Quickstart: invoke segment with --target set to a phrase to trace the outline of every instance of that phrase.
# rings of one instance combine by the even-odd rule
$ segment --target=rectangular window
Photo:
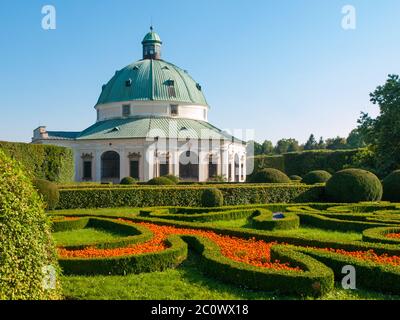
[[[126,117],[130,116],[131,112],[130,107],[130,105],[123,105],[122,108],[122,116],[124,117]]]
[[[178,116],[179,113],[178,109],[178,105],[170,105],[170,112],[171,116]]]
[[[169,174],[169,160],[168,158],[166,159],[160,163],[160,176],[164,176]]]
[[[131,161],[130,162],[130,175],[131,177],[139,180],[139,161],[137,160],[133,160]]]
[[[86,180],[91,180],[92,178],[92,162],[90,161],[84,161],[83,164],[83,179]]]
[[[169,97],[176,97],[176,93],[175,88],[172,84],[172,86],[168,86],[168,91]]]
[[[217,176],[217,164],[212,162],[211,160],[208,165],[208,172],[209,178],[213,178],[213,177]]]

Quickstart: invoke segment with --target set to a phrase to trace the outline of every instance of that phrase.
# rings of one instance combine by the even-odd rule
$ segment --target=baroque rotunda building
[[[224,177],[226,181],[244,182],[246,175],[246,143],[219,129],[208,122],[209,107],[200,85],[184,70],[161,59],[161,39],[151,28],[142,41],[144,58],[116,72],[109,82],[102,87],[102,91],[95,107],[97,114],[97,122],[81,132],[47,131],[45,126],[41,126],[34,130],[32,143],[51,144],[70,148],[74,151],[75,165],[75,181],[113,182],[117,183],[124,177],[130,176],[142,181],[169,174],[177,176],[182,180],[193,181],[206,181],[217,176]]]

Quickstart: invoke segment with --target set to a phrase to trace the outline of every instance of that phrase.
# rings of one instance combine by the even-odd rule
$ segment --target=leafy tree
[[[274,152],[274,148],[272,142],[268,140],[265,140],[261,146],[262,155],[263,154],[267,154],[265,155],[272,154]]]
[[[317,145],[317,149],[326,149],[326,145],[324,140],[323,137],[320,137],[320,139]]]
[[[372,150],[375,151],[379,171],[384,174],[396,169],[400,168],[400,79],[399,75],[389,75],[386,83],[382,86],[378,86],[376,90],[370,94],[370,101],[375,105],[379,105],[380,113],[377,118],[373,119],[366,113],[362,113],[358,121],[360,125],[359,129],[365,137],[366,142],[370,145]]]
[[[366,146],[365,139],[363,133],[358,129],[353,129],[350,133],[347,139],[346,138],[347,142],[349,148],[362,148]]]
[[[275,151],[277,154],[281,154],[289,152],[295,152],[300,150],[300,147],[298,141],[292,138],[288,138],[290,139],[282,139],[278,141],[276,146],[275,147]]]
[[[326,148],[331,150],[335,150],[344,149],[348,148],[346,139],[338,136],[339,137],[327,139],[326,142]]]
[[[248,141],[246,151],[247,149],[247,154],[249,154],[250,155],[253,151],[254,153],[254,155],[261,155],[262,153],[262,145],[253,140],[249,140],[251,141]],[[254,150],[251,149],[254,147]]]
[[[318,144],[315,138],[314,134],[311,134],[309,138],[305,144],[304,146],[304,150],[314,150],[318,148]]]

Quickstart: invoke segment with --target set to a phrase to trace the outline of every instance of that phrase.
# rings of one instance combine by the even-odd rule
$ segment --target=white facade
[[[175,148],[158,148],[154,141],[147,142],[145,138],[139,139],[86,140],[59,140],[45,137],[49,135],[44,127],[39,127],[35,132],[33,143],[48,144],[71,148],[74,152],[75,166],[75,181],[80,182],[86,181],[103,182],[111,182],[118,183],[122,178],[132,176],[141,181],[146,181],[161,175],[161,166],[167,162],[165,157],[169,157],[167,174],[175,175],[183,180],[204,182],[212,178],[210,171],[210,155],[215,165],[215,175],[224,177],[227,182],[244,182],[246,178],[246,147],[241,143],[233,143],[228,141],[210,150],[208,140],[198,141],[195,150],[185,142],[178,142]],[[113,151],[119,155],[119,176],[112,178],[102,177],[102,156],[108,151]],[[191,156],[198,155],[198,179],[182,177],[180,171],[180,160],[185,152],[191,152]],[[131,161],[138,161],[138,176],[131,172]],[[84,176],[84,162],[90,162],[91,174]]]
[[[34,130],[32,143],[49,144],[72,148],[74,153],[75,163],[75,181],[111,182],[118,183],[123,177],[132,177],[141,181],[147,181],[155,177],[166,175],[174,175],[183,180],[204,182],[211,179],[222,178],[229,182],[244,182],[246,177],[246,147],[245,143],[220,130],[208,123],[209,107],[203,94],[201,85],[193,80],[186,71],[161,59],[161,39],[152,29],[142,41],[143,49],[143,59],[116,72],[110,81],[102,87],[102,91],[95,107],[97,114],[96,124],[81,132],[69,132],[49,131],[43,126]]]

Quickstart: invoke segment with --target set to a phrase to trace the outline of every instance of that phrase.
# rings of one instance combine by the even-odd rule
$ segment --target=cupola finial
[[[158,34],[153,31],[153,26],[151,23],[150,28],[150,32],[147,33],[142,42],[143,48],[143,59],[154,59],[158,60],[161,59],[161,46],[162,42]]]

